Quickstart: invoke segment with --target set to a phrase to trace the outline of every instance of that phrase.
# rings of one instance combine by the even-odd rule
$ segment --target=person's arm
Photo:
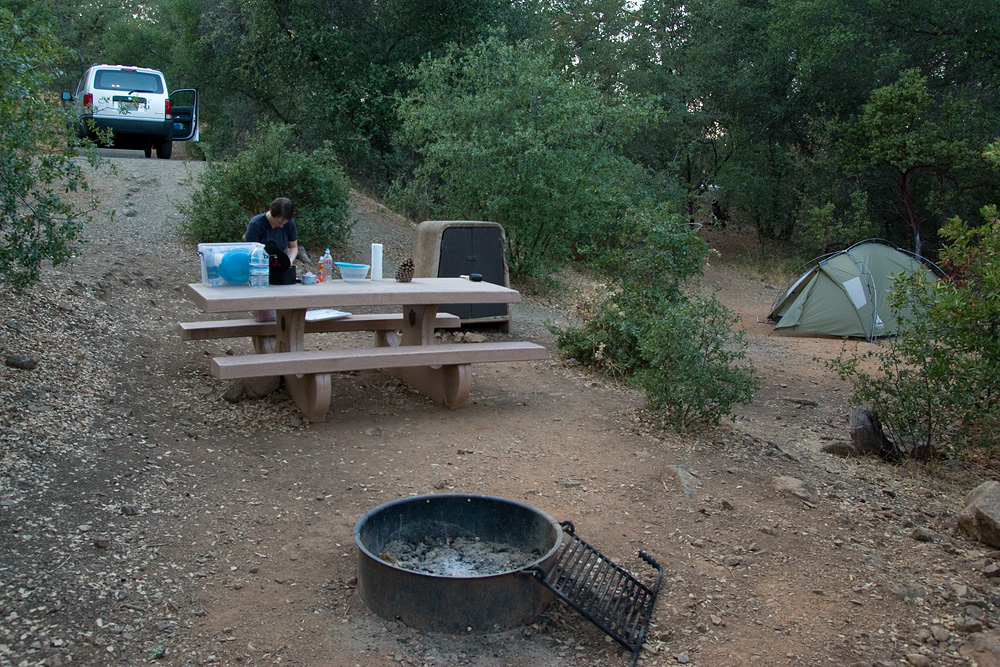
[[[289,241],[285,252],[289,256],[290,263],[294,264],[298,251],[298,246],[297,241]]]

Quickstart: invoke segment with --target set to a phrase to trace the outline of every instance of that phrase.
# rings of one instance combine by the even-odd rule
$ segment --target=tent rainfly
[[[776,329],[790,332],[873,339],[877,337],[895,335],[897,328],[897,319],[890,307],[888,298],[893,274],[923,272],[930,283],[937,280],[935,274],[914,254],[877,241],[864,241],[842,251],[820,258],[815,265],[804,273],[779,297],[767,319],[776,323]]]

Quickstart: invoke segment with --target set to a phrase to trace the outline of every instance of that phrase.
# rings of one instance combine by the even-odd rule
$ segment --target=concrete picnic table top
[[[461,278],[415,278],[411,282],[401,283],[393,280],[350,282],[339,279],[313,285],[271,285],[265,288],[252,288],[247,285],[212,287],[198,282],[187,285],[187,296],[206,313],[217,313],[244,310],[283,310],[330,307],[409,305],[436,305],[478,303],[519,303],[522,297],[516,290],[483,281],[476,282]]]

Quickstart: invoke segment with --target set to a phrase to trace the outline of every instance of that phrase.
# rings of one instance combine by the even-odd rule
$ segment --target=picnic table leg
[[[403,314],[402,335],[399,344],[404,345],[427,345],[434,344],[435,323],[438,310],[438,305],[426,305],[424,306],[403,306]]]
[[[389,373],[435,401],[453,409],[461,408],[467,400],[471,389],[471,366],[466,364],[432,367],[394,368],[384,369]],[[434,345],[435,321],[439,307],[435,305],[405,306],[403,310],[403,328],[399,345]],[[378,345],[389,345],[390,341],[380,339]]]
[[[331,399],[331,380],[329,372],[299,375],[285,375],[284,379],[288,393],[302,413],[313,422],[325,422],[328,413]],[[306,309],[277,310],[275,346],[276,352],[288,352],[304,350],[305,316]]]
[[[460,364],[435,367],[389,368],[384,370],[435,401],[451,409],[457,409],[463,406],[467,400],[471,389],[471,364]]]

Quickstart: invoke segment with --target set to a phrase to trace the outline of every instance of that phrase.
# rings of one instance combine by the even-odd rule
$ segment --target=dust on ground
[[[923,468],[835,458],[819,452],[823,444],[848,438],[848,392],[817,360],[838,355],[843,343],[834,339],[778,337],[762,321],[781,286],[726,263],[726,252],[749,242],[735,230],[707,232],[724,256],[705,271],[745,327],[762,386],[757,399],[721,428],[685,435],[660,432],[641,419],[642,396],[559,357],[547,324],[571,322],[572,293],[530,295],[514,308],[511,338],[536,340],[551,350],[547,361],[475,366],[472,393],[464,409],[449,412],[378,371],[335,375],[329,421],[308,424],[281,391],[264,400],[226,401],[228,386],[208,372],[211,357],[252,350],[241,340],[181,342],[176,322],[206,319],[185,296],[184,284],[199,280],[195,249],[177,238],[174,204],[189,196],[201,163],[136,159],[117,151],[92,180],[103,201],[78,260],[49,270],[40,286],[2,302],[2,352],[38,362],[30,371],[5,365],[0,393],[0,665],[263,664],[354,666],[603,666],[628,664],[628,653],[572,609],[556,604],[535,622],[500,634],[448,635],[423,632],[371,614],[358,597],[353,525],[366,511],[396,498],[449,491],[513,498],[575,525],[578,536],[647,581],[651,568],[636,556],[641,548],[662,563],[665,573],[640,665],[936,665],[997,664],[998,586],[982,572],[994,555],[959,533],[956,519],[965,493],[992,474],[986,470],[942,462]],[[340,251],[360,260],[373,240],[385,243],[387,276],[412,248],[414,226],[359,193],[354,195],[354,242]],[[795,477],[813,490],[804,498],[777,491],[776,478]],[[474,329],[486,338],[506,338],[496,330]]]

